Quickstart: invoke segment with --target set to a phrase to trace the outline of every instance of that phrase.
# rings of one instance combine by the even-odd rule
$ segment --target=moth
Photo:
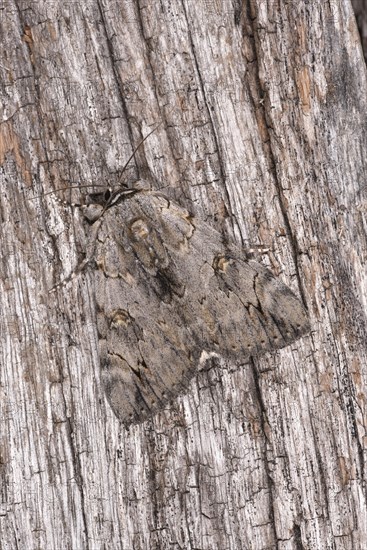
[[[142,422],[186,390],[199,365],[213,354],[235,362],[244,362],[252,356],[286,346],[309,331],[309,323],[305,308],[291,290],[262,265],[247,257],[243,250],[234,245],[225,243],[220,233],[210,225],[190,215],[188,211],[158,192],[141,189],[122,188],[117,191],[91,195],[90,204],[83,209],[87,221],[96,228],[93,256],[100,358],[103,382],[108,401],[119,420],[126,425]]]

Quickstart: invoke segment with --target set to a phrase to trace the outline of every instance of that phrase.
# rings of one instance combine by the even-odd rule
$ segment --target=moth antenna
[[[147,134],[138,144],[135,148],[132,153],[123,167],[121,171],[121,175],[124,173],[127,167],[131,161],[134,157],[136,153],[145,141],[156,131],[163,122],[163,120],[161,120],[156,127]]]
[[[44,197],[48,195],[54,194],[60,191],[68,190],[73,189],[89,188],[93,186],[94,187],[101,187],[106,190],[106,186],[101,184],[102,185],[96,184],[89,184],[91,185],[85,184],[87,185],[78,185],[68,186],[51,191],[31,198],[28,200],[35,200],[35,199]]]
[[[78,185],[68,186],[39,195],[35,197],[30,198],[29,200],[35,200],[57,192],[66,190],[87,188],[94,187],[101,187],[106,189],[106,186],[101,184],[88,184],[84,185]],[[159,127],[163,122],[163,120],[161,120],[156,127],[147,134],[138,144],[135,148],[132,153],[123,167],[121,171],[121,176],[125,172],[126,168],[134,157],[136,153],[142,145]]]

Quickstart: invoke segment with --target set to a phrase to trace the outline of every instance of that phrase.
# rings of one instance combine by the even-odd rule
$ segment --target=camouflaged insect
[[[290,289],[257,262],[247,259],[243,251],[237,247],[224,245],[220,234],[209,225],[191,216],[188,211],[157,192],[124,188],[114,193],[108,192],[86,208],[84,214],[90,223],[97,224],[94,248],[96,301],[102,377],[108,399],[115,414],[125,425],[142,422],[187,388],[200,363],[212,353],[237,362],[244,362],[251,356],[286,346],[307,332],[309,325],[305,309]]]

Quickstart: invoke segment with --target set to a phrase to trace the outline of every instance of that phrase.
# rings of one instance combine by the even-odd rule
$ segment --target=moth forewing
[[[204,222],[194,218],[183,208],[156,192],[124,189],[109,196],[102,209],[91,210],[87,217],[90,223],[98,212],[98,237],[95,244],[95,282],[102,377],[108,399],[117,417],[126,425],[143,421],[187,388],[188,383],[207,354],[218,354],[237,362],[244,362],[252,355],[283,347],[309,331],[308,319],[303,305],[290,289],[257,262],[248,259],[242,250],[233,245],[225,249],[219,232]]]

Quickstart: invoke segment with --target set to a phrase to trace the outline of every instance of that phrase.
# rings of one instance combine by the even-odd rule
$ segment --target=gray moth
[[[96,228],[93,254],[100,358],[104,388],[109,402],[118,419],[125,425],[140,423],[162,408],[176,396],[186,391],[189,382],[205,359],[214,354],[238,363],[247,361],[249,357],[286,346],[309,331],[309,322],[303,305],[290,289],[259,263],[247,258],[245,252],[234,245],[224,244],[221,234],[208,224],[190,215],[188,211],[158,192],[126,188],[91,196],[91,204],[85,208],[84,214],[88,222]]]

